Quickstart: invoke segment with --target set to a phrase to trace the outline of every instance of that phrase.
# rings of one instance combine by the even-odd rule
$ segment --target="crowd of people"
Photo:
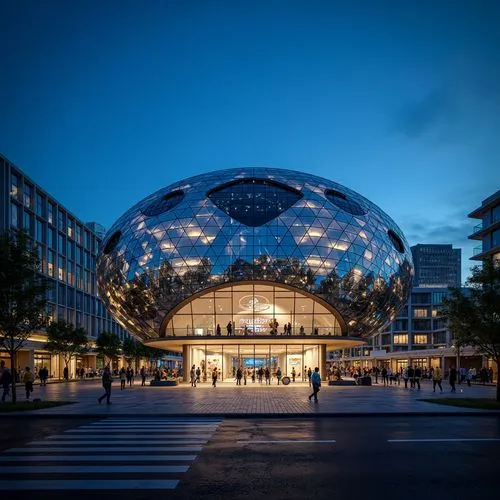
[[[427,368],[428,367],[412,366],[411,364],[398,370],[392,370],[389,366],[366,368],[356,367],[345,367],[343,368],[331,366],[328,372],[328,380],[339,380],[344,376],[349,376],[355,379],[368,376],[372,378],[376,384],[380,383],[385,386],[405,384],[405,388],[421,390],[420,381],[425,380],[432,381],[434,391],[438,388],[442,391],[442,387],[441,382],[447,379],[451,387],[452,392],[456,392],[456,384],[466,384],[470,387],[472,382],[483,384],[493,383],[493,369],[484,367],[479,370],[473,367],[468,368],[464,367],[457,369],[454,365],[444,373],[439,366]]]

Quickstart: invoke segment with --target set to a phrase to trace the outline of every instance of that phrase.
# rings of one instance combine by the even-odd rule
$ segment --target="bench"
[[[165,387],[172,386],[177,386],[178,384],[178,380],[151,380],[150,382],[150,386],[167,386]]]

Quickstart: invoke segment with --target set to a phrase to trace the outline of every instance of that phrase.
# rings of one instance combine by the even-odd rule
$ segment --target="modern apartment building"
[[[461,249],[457,248],[454,249],[451,244],[417,244],[411,248],[415,271],[413,285],[416,287],[430,287],[434,288],[445,287],[461,287]]]
[[[441,313],[443,306],[443,300],[449,293],[448,288],[441,287],[437,288],[414,287],[407,303],[399,312],[394,321],[385,329],[375,334],[372,338],[371,344],[362,348],[346,350],[342,355],[341,359],[357,366],[386,366],[394,370],[402,370],[410,364],[424,368],[439,366],[444,370],[448,370],[456,362],[458,353],[454,346],[454,338],[447,328],[446,322]],[[461,353],[463,366],[481,368],[482,364],[482,357],[477,355],[470,349],[464,349]]]
[[[481,223],[475,226],[473,234],[468,237],[471,239],[481,241],[481,245],[475,248],[472,260],[480,261],[491,258],[500,263],[500,190],[489,197],[482,201],[481,206],[471,212],[468,217],[476,219],[481,219]]]
[[[50,280],[48,311],[53,320],[61,319],[85,329],[90,340],[94,340],[103,331],[108,331],[118,334],[122,341],[129,335],[111,316],[98,295],[95,272],[96,258],[102,240],[104,227],[95,223],[85,224],[8,160],[0,154],[0,232],[12,229],[23,230],[36,242],[41,263],[41,270]],[[45,365],[52,376],[59,377],[64,367],[58,356],[52,356],[43,348],[47,338],[43,332],[37,332],[30,339],[23,350],[19,352],[18,363],[19,367],[29,365],[35,368]],[[69,372],[73,374],[76,367],[99,368],[96,353],[91,353],[83,357],[76,359]],[[6,357],[3,351],[0,356]]]

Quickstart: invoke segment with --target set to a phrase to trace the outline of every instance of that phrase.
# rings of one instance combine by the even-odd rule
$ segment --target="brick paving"
[[[275,385],[267,386],[256,383],[238,387],[229,382],[219,383],[215,389],[208,382],[193,389],[189,384],[181,384],[176,387],[141,387],[138,383],[121,391],[118,383],[113,383],[111,405],[98,404],[97,398],[104,392],[98,380],[55,384],[50,384],[46,387],[35,386],[33,397],[45,400],[57,400],[72,401],[76,404],[35,411],[28,414],[65,415],[208,415],[267,415],[360,414],[443,413],[483,412],[479,410],[440,405],[419,401],[423,397],[495,397],[495,387],[471,386],[457,386],[457,394],[451,394],[448,384],[443,384],[444,394],[434,393],[429,382],[423,382],[421,391],[404,389],[404,385],[384,387],[379,384],[369,387],[348,386],[344,387],[323,385],[319,394],[319,404],[311,403],[307,397],[311,391],[307,384],[299,383],[285,387]],[[18,394],[23,395],[21,389]]]

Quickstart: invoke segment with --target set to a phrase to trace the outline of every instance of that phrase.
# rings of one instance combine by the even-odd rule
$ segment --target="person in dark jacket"
[[[102,377],[102,384],[105,391],[105,392],[102,396],[97,399],[100,404],[105,397],[107,401],[107,404],[111,404],[110,400],[111,390],[112,378],[109,366],[105,366]]]
[[[456,392],[457,372],[457,371],[454,365],[453,365],[450,370],[449,377],[449,383],[451,387],[451,392]]]

